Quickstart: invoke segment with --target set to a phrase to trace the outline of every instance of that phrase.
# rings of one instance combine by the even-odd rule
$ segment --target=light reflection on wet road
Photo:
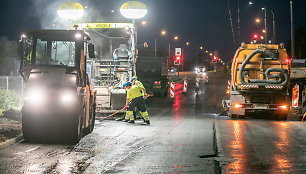
[[[306,128],[302,123],[298,122],[262,120],[254,120],[250,119],[246,120],[220,120],[217,121],[218,125],[218,138],[220,150],[220,159],[223,169],[223,173],[300,173],[306,173],[306,153],[305,149],[306,141],[302,134],[306,134]]]
[[[96,127],[93,133],[83,138],[77,146],[62,145],[54,145],[23,143],[17,144],[5,149],[0,150],[0,173],[102,173],[154,174],[167,173],[194,173],[198,174],[223,173],[256,173],[260,174],[265,173],[271,174],[278,173],[306,173],[306,126],[300,122],[286,121],[277,121],[258,119],[231,120],[224,116],[216,116],[216,112],[220,109],[220,102],[224,96],[227,81],[223,79],[224,74],[210,76],[209,85],[201,84],[201,88],[198,94],[194,93],[194,88],[192,80],[187,94],[182,94],[182,84],[177,85],[176,100],[170,103],[168,99],[154,98],[148,99],[149,111],[152,123],[151,125],[143,125],[139,119],[134,125],[108,120],[97,122]],[[217,143],[218,153],[216,157],[214,145],[215,139]],[[214,137],[213,124],[216,129],[216,139]]]

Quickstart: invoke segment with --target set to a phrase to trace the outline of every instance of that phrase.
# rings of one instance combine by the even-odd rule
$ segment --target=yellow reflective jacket
[[[141,92],[141,88],[138,86],[134,85],[129,89],[127,91],[127,99],[129,99],[129,101],[133,100],[133,99],[138,97],[142,97],[143,95]]]

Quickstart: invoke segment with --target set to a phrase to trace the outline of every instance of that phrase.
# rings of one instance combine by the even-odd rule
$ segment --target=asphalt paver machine
[[[135,65],[137,60],[136,39],[136,31],[134,23],[83,23],[76,26],[84,30],[89,33],[96,48],[96,59],[88,60],[87,68],[93,80],[95,90],[97,91],[97,104],[96,111],[100,114],[113,113],[121,109],[125,106],[126,91],[121,86],[126,82],[131,80],[132,76],[136,74],[136,69]]]

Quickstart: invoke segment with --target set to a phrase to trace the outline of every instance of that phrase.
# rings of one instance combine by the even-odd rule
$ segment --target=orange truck
[[[283,44],[278,45],[250,44],[245,44],[243,43],[237,51],[232,61],[231,74],[230,96],[229,111],[228,113],[231,118],[241,118],[256,114],[257,115],[264,114],[264,117],[271,117],[280,120],[286,120],[289,112],[289,104],[288,89],[289,85],[290,63],[286,50],[284,48]]]

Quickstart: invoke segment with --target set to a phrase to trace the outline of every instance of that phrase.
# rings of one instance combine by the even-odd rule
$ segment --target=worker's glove
[[[125,106],[123,109],[125,110],[128,109],[129,106]]]

